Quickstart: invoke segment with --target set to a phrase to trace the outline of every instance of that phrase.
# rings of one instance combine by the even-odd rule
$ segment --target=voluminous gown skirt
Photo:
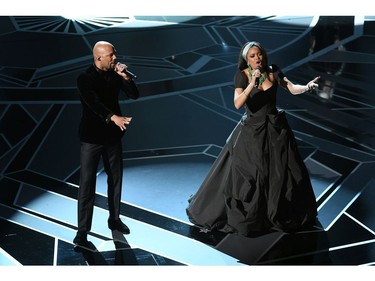
[[[293,133],[288,124],[284,112],[280,111],[275,114],[269,114],[257,117],[244,117],[235,128],[199,189],[189,200],[189,204],[186,211],[191,222],[201,227],[229,232],[237,232],[245,236],[255,232],[271,230],[294,231],[304,226],[314,223],[317,215],[316,200],[307,169],[299,153]]]

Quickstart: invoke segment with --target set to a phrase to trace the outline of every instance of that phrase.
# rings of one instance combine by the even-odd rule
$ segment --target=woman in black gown
[[[234,77],[234,104],[237,109],[245,107],[246,111],[242,118],[231,134],[200,188],[189,200],[189,204],[186,210],[190,221],[196,225],[211,230],[215,229],[226,232],[235,232],[247,236],[252,233],[276,230],[289,232],[314,223],[317,215],[317,209],[315,197],[307,169],[299,153],[293,133],[287,122],[285,113],[276,109],[276,95],[279,84],[293,94],[302,94],[317,86],[316,82],[319,76],[304,85],[297,85],[288,80],[276,65],[268,65],[267,54],[261,45],[257,42],[248,42],[242,47],[239,58],[237,71]]]

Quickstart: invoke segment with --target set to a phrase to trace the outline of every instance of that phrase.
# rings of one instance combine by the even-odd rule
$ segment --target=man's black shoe
[[[74,239],[73,242],[76,248],[77,246],[79,247],[88,248],[90,247],[90,243],[87,239],[87,233],[85,232],[77,232],[77,234]]]
[[[124,234],[129,234],[130,232],[129,228],[120,220],[113,220],[109,219],[108,221],[108,225],[109,229],[113,230],[117,230]]]

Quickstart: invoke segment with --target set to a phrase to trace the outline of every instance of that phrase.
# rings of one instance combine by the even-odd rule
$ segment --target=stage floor
[[[92,243],[92,250],[73,251],[72,241],[75,235],[77,185],[68,182],[64,182],[30,171],[15,172],[7,176],[16,182],[8,181],[7,202],[3,201],[0,207],[1,212],[2,264],[45,265],[112,265],[116,264],[143,265],[321,265],[349,265],[372,264],[374,258],[371,253],[374,241],[367,210],[371,205],[372,191],[370,187],[373,182],[370,167],[360,169],[348,166],[348,162],[335,161],[336,171],[325,165],[333,159],[321,157],[319,162],[303,149],[317,199],[327,197],[319,206],[319,215],[316,227],[295,233],[276,232],[248,237],[217,232],[206,232],[194,226],[188,221],[185,210],[189,196],[196,191],[215,158],[208,151],[213,150],[211,146],[194,146],[161,150],[150,154],[138,152],[124,152],[124,184],[122,206],[122,219],[131,229],[129,236],[107,229],[106,175],[103,171],[98,174],[97,193],[92,230],[88,238]],[[346,181],[342,182],[342,171],[346,169],[351,169],[345,173]]]

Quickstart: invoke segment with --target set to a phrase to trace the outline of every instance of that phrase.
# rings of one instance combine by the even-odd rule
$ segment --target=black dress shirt
[[[98,144],[111,144],[120,140],[125,131],[123,131],[113,122],[110,119],[113,114],[122,116],[119,104],[119,92],[124,92],[127,97],[134,99],[139,98],[139,91],[133,80],[127,81],[112,70],[106,71],[99,70],[95,65],[91,65],[85,72],[81,73],[77,79],[77,84],[79,91],[82,108],[82,114],[79,129],[79,138],[83,142]]]

